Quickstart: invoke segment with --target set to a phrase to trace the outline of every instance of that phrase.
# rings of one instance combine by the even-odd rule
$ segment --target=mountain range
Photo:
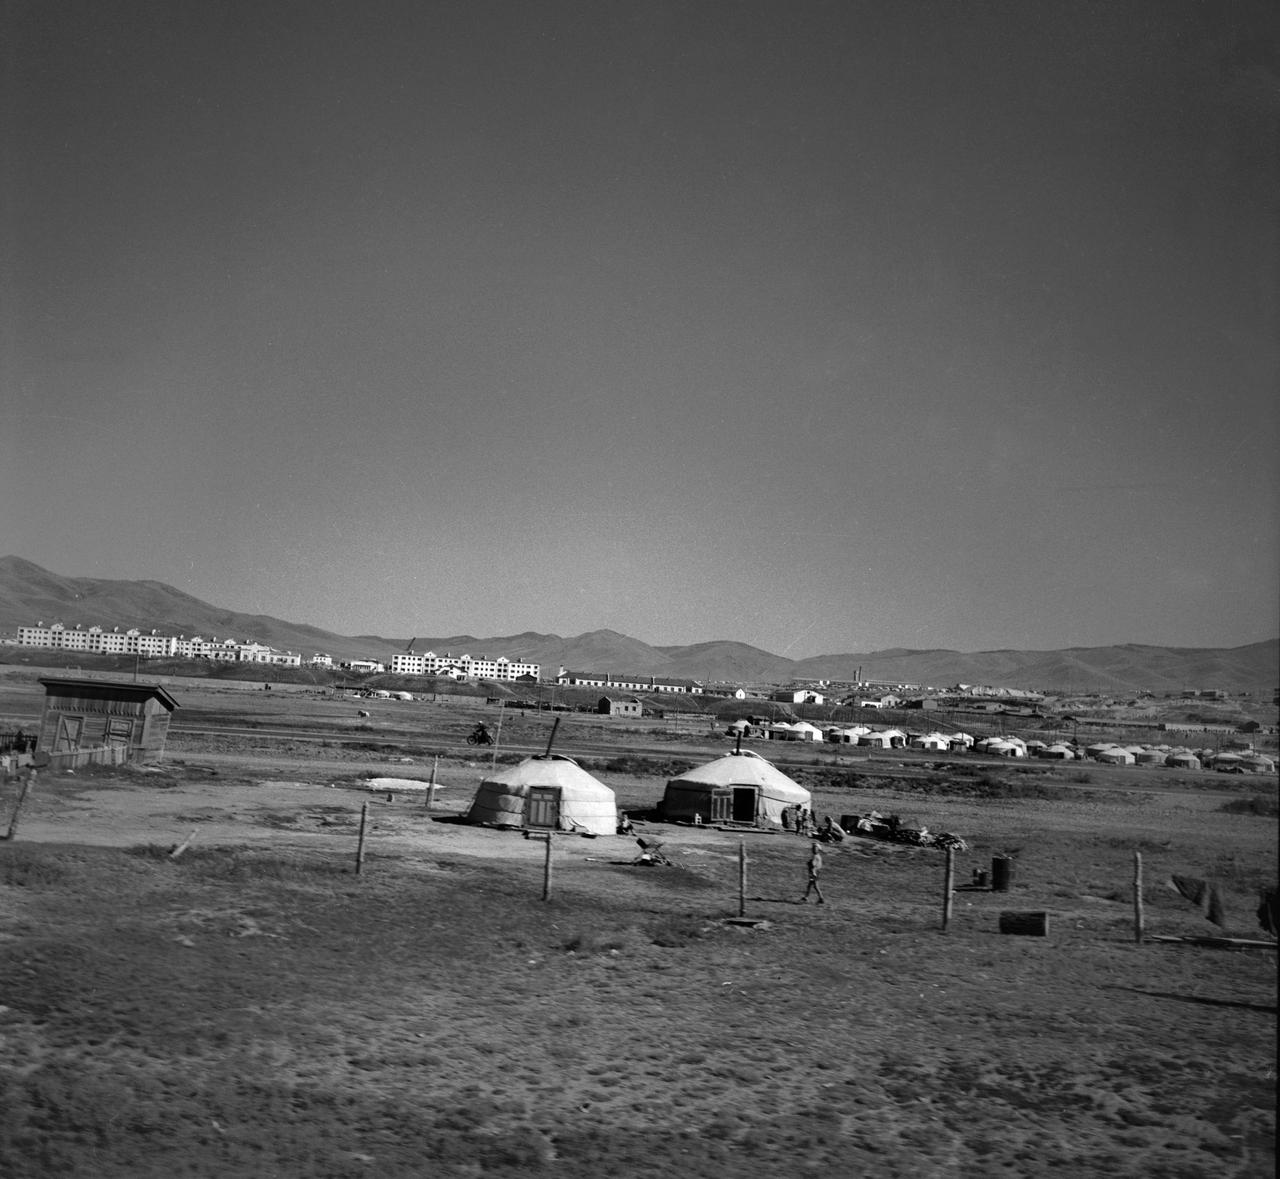
[[[789,659],[740,642],[721,640],[682,646],[653,646],[609,629],[569,637],[534,632],[482,638],[470,635],[385,637],[369,635],[341,636],[309,625],[218,608],[159,581],[64,577],[15,556],[0,557],[0,630],[11,636],[16,627],[37,623],[132,628],[162,633],[251,640],[302,653],[304,661],[317,651],[338,659],[359,658],[386,660],[412,645],[416,651],[498,657],[540,664],[547,678],[561,666],[580,671],[667,675],[706,681],[781,683],[796,679],[863,679],[941,686],[967,682],[1052,691],[1126,693],[1144,690],[1160,693],[1200,687],[1271,692],[1280,678],[1280,638],[1233,648],[1180,648],[1131,644],[1047,651],[1000,650],[977,652],[896,649]]]

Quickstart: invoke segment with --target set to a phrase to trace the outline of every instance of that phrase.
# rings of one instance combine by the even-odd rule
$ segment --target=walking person
[[[826,902],[821,890],[819,879],[823,865],[823,861],[819,846],[816,842],[812,844],[810,857],[807,862],[808,878],[806,890],[800,903],[807,903],[811,892],[817,892],[817,902],[820,906]]]

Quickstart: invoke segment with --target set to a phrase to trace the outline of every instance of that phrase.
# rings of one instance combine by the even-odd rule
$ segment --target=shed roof
[[[142,703],[152,698],[157,699],[170,713],[178,707],[178,703],[161,685],[124,681],[116,681],[93,679],[57,678],[49,677],[38,680],[46,688],[46,696],[71,695],[91,699],[111,699]]]

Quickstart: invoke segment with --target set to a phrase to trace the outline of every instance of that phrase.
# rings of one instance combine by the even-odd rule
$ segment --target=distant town
[[[799,681],[783,685],[742,684],[722,681],[704,681],[672,676],[559,668],[555,676],[543,681],[541,665],[509,658],[415,651],[411,642],[409,649],[386,660],[358,658],[336,661],[327,653],[302,654],[253,641],[225,638],[163,634],[155,630],[38,621],[34,626],[19,626],[7,645],[153,660],[170,659],[203,660],[290,668],[337,669],[359,676],[389,673],[401,677],[532,685],[548,682],[561,687],[595,689],[613,693],[665,694],[753,699],[791,705],[834,705],[874,710],[934,709],[964,707],[970,710],[1037,715],[1047,700],[1044,693],[1019,688],[961,683],[940,689],[925,685],[865,679]],[[1229,693],[1219,688],[1188,688],[1177,694],[1186,699],[1225,700]]]
[[[537,682],[540,677],[541,665],[496,658],[406,652],[393,657],[389,669],[384,661],[355,659],[336,663],[327,653],[315,653],[304,661],[301,654],[250,641],[168,635],[132,628],[52,624],[17,627],[16,644],[21,646],[106,655],[119,655],[150,659],[199,659],[293,667],[331,668],[335,666],[358,674],[391,672],[400,675],[441,678]]]

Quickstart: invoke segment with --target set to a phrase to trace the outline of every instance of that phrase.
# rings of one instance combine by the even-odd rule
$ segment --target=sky
[[[879,0],[435,0],[11,1],[3,8],[0,209],[0,549],[67,576],[161,580],[214,604],[354,634],[494,636],[612,629],[659,646],[736,639],[791,658],[892,648],[1039,649],[1124,643],[1234,647],[1280,633],[1280,19],[1271,3]]]

